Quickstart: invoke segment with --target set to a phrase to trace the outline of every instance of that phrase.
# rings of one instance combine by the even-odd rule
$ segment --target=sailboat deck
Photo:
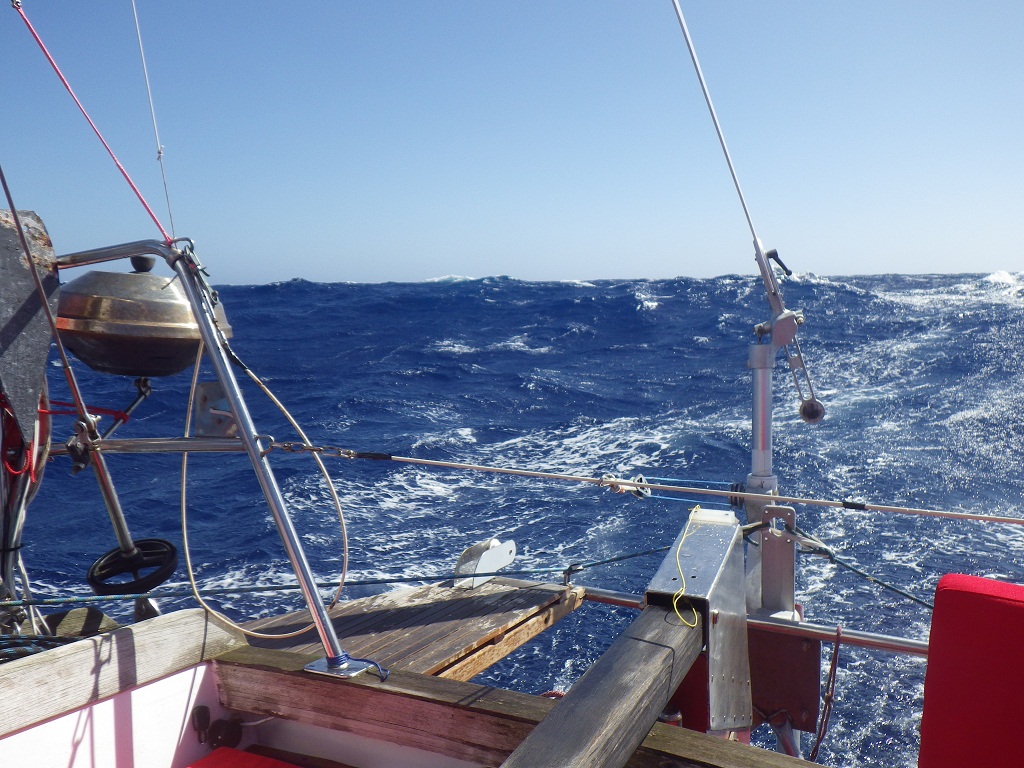
[[[474,589],[455,588],[451,582],[404,589],[340,603],[328,612],[344,650],[355,658],[369,658],[389,668],[467,681],[577,608],[582,603],[584,588],[504,578],[496,578]],[[272,640],[249,638],[252,646],[323,657],[324,650],[315,631],[311,628],[297,637]],[[290,633],[310,624],[309,613],[303,611],[245,623],[245,629],[274,634]]]

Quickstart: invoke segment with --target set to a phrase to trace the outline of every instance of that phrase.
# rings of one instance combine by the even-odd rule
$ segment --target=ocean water
[[[754,325],[768,318],[761,282],[748,275],[721,278],[530,283],[502,277],[405,284],[320,284],[301,281],[219,289],[235,334],[233,348],[289,408],[316,444],[401,455],[592,476],[608,473],[720,482],[741,482],[749,471],[750,377],[745,363]],[[808,368],[829,413],[816,427],[799,421],[792,383],[780,362],[775,377],[775,468],[785,494],[1022,516],[1023,391],[1024,279],[1018,274],[991,275],[824,277],[802,274],[782,281],[787,303],[808,316],[800,335]],[[349,580],[449,573],[463,547],[492,536],[517,542],[519,567],[556,569],[671,544],[693,504],[675,499],[645,499],[590,486],[382,462],[327,459],[349,528]],[[798,523],[870,574],[929,600],[940,574],[953,570],[1024,582],[1024,532],[1019,528],[810,507],[798,509]],[[291,583],[277,534],[243,458],[193,456],[188,467],[189,538],[198,580],[206,588]],[[835,710],[819,761],[829,765],[915,766],[923,688],[923,661],[842,647]],[[66,459],[55,459],[27,516],[25,562],[38,593],[87,592],[83,578],[92,560],[116,544],[95,483],[88,472],[70,476]],[[590,604],[485,673],[479,680],[529,692],[568,688],[632,618],[630,610]],[[812,622],[926,639],[930,612],[818,557],[800,556],[797,595]],[[133,535],[181,542],[178,458],[113,456],[108,459]],[[309,457],[274,453],[274,466],[318,578],[336,579],[342,564],[340,529],[325,484]],[[188,373],[154,381],[155,393],[118,436],[175,435],[183,430]],[[577,583],[641,593],[661,558],[647,556],[584,570]],[[78,365],[78,376],[91,405],[123,408],[134,394],[130,378],[97,375]],[[296,594],[220,595],[213,601],[235,616],[262,615],[298,605]],[[283,441],[295,437],[263,395],[246,384],[247,399],[261,430]],[[49,375],[53,399],[68,399],[58,367]],[[395,587],[355,584],[345,594],[356,597]],[[56,418],[54,441],[71,435],[71,419]],[[187,599],[167,599],[166,608],[189,604]]]

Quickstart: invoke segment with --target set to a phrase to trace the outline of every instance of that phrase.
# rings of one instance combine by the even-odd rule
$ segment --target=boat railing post
[[[771,493],[777,490],[777,479],[773,474],[772,447],[772,404],[773,388],[772,375],[778,348],[772,344],[755,343],[749,347],[748,366],[753,372],[752,443],[751,473],[748,477],[747,486],[748,490],[759,493]]]
[[[351,659],[342,648],[323,601],[317,590],[314,578],[287,509],[286,504],[266,455],[266,449],[250,415],[232,368],[225,342],[217,328],[211,299],[198,274],[201,268],[188,253],[175,250],[162,254],[179,278],[184,292],[191,305],[211,363],[222,386],[238,429],[238,435],[244,446],[267,502],[320,639],[325,649],[326,660],[308,665],[309,670],[340,676],[350,676],[371,667],[371,663]]]
[[[772,451],[772,409],[773,387],[772,375],[778,348],[770,343],[754,343],[749,347],[748,366],[752,372],[752,420],[751,471],[746,480],[745,490],[752,493],[770,495],[777,492],[778,484],[777,477],[773,474]],[[762,564],[760,547],[750,547],[747,552],[746,565],[747,572],[746,591],[747,608],[750,613],[760,610],[762,601]],[[765,502],[748,498],[743,504],[748,524],[762,520]]]

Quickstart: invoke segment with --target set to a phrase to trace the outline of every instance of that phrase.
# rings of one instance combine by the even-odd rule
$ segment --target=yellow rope
[[[693,614],[693,621],[692,623],[683,618],[678,606],[680,600],[685,596],[686,590],[686,579],[684,571],[681,565],[680,555],[683,544],[688,534],[689,526],[687,526],[680,540],[675,552],[675,560],[680,581],[680,587],[674,594],[672,600],[672,606],[675,613],[684,626],[692,628],[696,628],[698,624],[699,620],[698,614],[692,604],[688,604]],[[699,504],[690,510],[691,514],[696,511],[700,510]]]

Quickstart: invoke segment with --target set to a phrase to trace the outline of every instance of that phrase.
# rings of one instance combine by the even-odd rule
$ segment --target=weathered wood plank
[[[537,592],[532,585],[510,594],[509,599],[495,606],[495,610],[485,612],[481,611],[475,614],[472,621],[466,621],[456,624],[453,632],[446,634],[446,640],[449,645],[461,648],[460,655],[477,648],[507,634],[526,620],[544,613],[553,605],[564,602],[572,595],[569,604],[575,606],[580,604],[578,597],[582,591],[578,588],[563,588],[558,591],[550,591],[544,600],[538,599]],[[429,647],[422,642],[417,652],[421,653]],[[443,661],[450,664],[457,659],[454,655]],[[561,612],[559,616],[564,616],[566,612]]]
[[[457,610],[472,598],[472,602],[494,600],[493,585],[473,596],[440,584],[432,584],[416,588],[408,588],[343,602],[328,611],[339,638],[350,643],[370,635],[376,636],[403,627],[428,625],[436,621],[438,616]],[[246,623],[246,628],[275,632],[292,632],[310,623],[307,611],[296,612]],[[289,641],[257,640],[259,646],[308,652],[316,645],[316,635],[311,632]]]
[[[703,640],[700,620],[692,627],[683,624],[674,611],[650,605],[586,673],[503,764],[503,768],[622,768],[651,728],[701,650]]]
[[[432,666],[429,673],[451,679],[467,681],[488,668],[578,608],[582,603],[584,591],[581,587],[566,593],[564,599],[551,605],[542,612],[511,628],[501,635],[476,645],[471,652],[457,659],[453,659],[446,664]],[[413,663],[408,669],[415,670],[417,665]]]
[[[229,709],[253,714],[270,715],[453,757],[484,765],[497,765],[529,731],[529,725],[517,719],[496,719],[482,707],[493,689],[394,670],[384,684],[371,675],[361,675],[350,680],[333,679],[302,672],[270,672],[247,665],[236,665],[222,660],[215,663],[221,703]],[[544,716],[542,710],[534,713],[534,720]]]
[[[384,684],[371,674],[342,681],[300,671],[312,656],[252,648],[239,648],[214,661],[222,704],[231,710],[258,715],[273,715],[309,724],[349,732],[489,766],[499,765],[557,705],[550,699],[470,683],[395,670]],[[797,768],[806,762],[671,726],[656,724],[627,764],[628,768]]]
[[[450,583],[407,589],[341,603],[329,613],[343,648],[354,657],[371,658],[389,667],[469,678],[504,656],[580,605],[582,588],[498,578],[473,590],[453,589]],[[252,645],[315,655],[320,649],[316,636],[311,632],[290,640],[254,640]],[[308,614],[300,612],[246,624],[247,628],[276,632],[294,631],[308,623]]]
[[[346,639],[379,628],[385,628],[407,617],[424,619],[439,608],[437,604],[440,600],[434,596],[434,586],[427,588],[400,590],[341,603],[329,612],[339,638]],[[246,624],[246,628],[263,632],[290,633],[310,623],[308,611],[301,611],[254,621]],[[264,640],[256,641],[263,647],[311,651],[316,642],[315,632],[311,629],[297,638],[282,641]]]
[[[58,716],[135,686],[147,683],[202,662],[231,649],[244,645],[244,639],[240,633],[223,625],[199,608],[168,614],[104,634],[83,639],[65,646],[4,664],[0,669],[0,737],[42,720]]]
[[[444,619],[426,627],[417,627],[403,634],[377,638],[360,656],[378,654],[389,665],[412,671],[442,674],[444,670],[476,654],[481,648],[490,647],[490,664],[501,658],[580,605],[582,591],[577,588],[564,588],[560,591],[546,593],[545,600],[540,600],[533,589],[524,589],[502,595],[491,605],[482,605],[464,615]]]
[[[534,596],[524,594],[518,590],[475,594],[458,590],[450,590],[445,599],[439,600],[434,610],[427,616],[404,620],[381,629],[375,627],[373,633],[360,638],[352,638],[348,643],[361,655],[380,655],[388,658],[388,663],[394,663],[416,651],[429,646],[461,649],[465,642],[459,640],[460,635],[464,637],[468,628],[472,638],[487,637],[499,631],[509,623],[515,621],[517,611],[531,612],[539,608]]]

